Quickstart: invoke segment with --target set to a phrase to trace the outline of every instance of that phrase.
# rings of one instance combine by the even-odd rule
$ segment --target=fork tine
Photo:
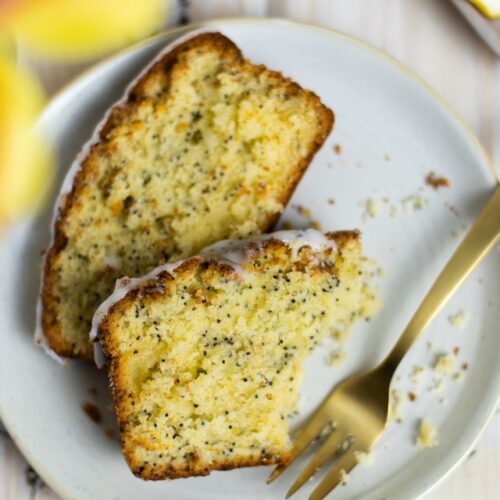
[[[357,464],[357,460],[355,455],[355,451],[363,451],[363,447],[354,443],[333,467],[314,490],[309,497],[309,500],[322,500],[342,481],[342,469],[347,475]]]
[[[268,484],[275,480],[297,457],[324,428],[332,419],[327,405],[323,405],[313,414],[305,425],[301,430],[296,440],[290,453],[290,459],[287,464],[277,466],[270,475],[267,480]]]
[[[329,436],[315,455],[310,461],[290,488],[286,494],[286,498],[291,497],[326,461],[334,455],[337,450],[345,441],[349,437],[346,429],[342,427],[336,427]]]

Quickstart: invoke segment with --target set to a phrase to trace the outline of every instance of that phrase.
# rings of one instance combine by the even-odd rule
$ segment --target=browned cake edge
[[[147,85],[159,74],[163,73],[169,77],[180,53],[195,48],[216,47],[227,57],[232,57],[234,61],[244,62],[246,69],[258,74],[265,72],[269,77],[273,78],[289,92],[306,96],[317,110],[321,123],[321,127],[307,156],[298,166],[294,176],[290,178],[287,192],[279,202],[285,206],[316,152],[321,146],[333,127],[334,115],[332,111],[320,102],[320,98],[311,91],[303,89],[297,84],[282,76],[281,73],[268,70],[263,66],[254,65],[243,59],[242,53],[234,43],[220,33],[204,33],[191,38],[167,53],[150,68],[128,92],[123,103],[114,106],[98,134],[99,141],[91,147],[89,152],[82,162],[75,176],[71,191],[61,202],[55,224],[53,242],[47,253],[44,266],[41,300],[42,307],[41,324],[43,333],[48,342],[50,348],[62,357],[82,357],[92,359],[92,346],[84,353],[75,352],[75,346],[61,336],[61,326],[57,317],[57,299],[54,293],[55,285],[55,277],[53,272],[58,256],[65,247],[68,241],[63,229],[63,222],[70,209],[77,201],[87,179],[91,179],[95,168],[95,157],[98,150],[105,148],[109,131],[119,124],[122,119],[129,111],[146,93]],[[261,228],[264,233],[271,229],[279,217],[280,213],[270,215]]]
[[[165,293],[168,283],[176,279],[167,272],[162,272],[154,278],[143,283],[138,287],[131,290],[120,300],[111,306],[107,314],[102,320],[98,329],[98,339],[108,360],[108,374],[112,391],[122,447],[122,452],[131,470],[136,476],[146,480],[172,479],[208,475],[211,471],[232,469],[242,467],[279,464],[287,464],[290,459],[290,450],[282,450],[250,460],[230,459],[216,462],[208,466],[204,464],[195,456],[192,463],[186,468],[176,468],[167,464],[163,466],[155,466],[136,461],[133,453],[134,445],[127,440],[126,432],[127,424],[126,410],[130,403],[124,372],[121,368],[119,355],[113,348],[110,341],[111,332],[115,326],[113,318],[116,313],[120,317],[120,312],[126,309],[140,294],[141,298],[151,301]],[[196,256],[187,260],[175,270],[176,276],[193,272],[200,265],[204,265],[222,276],[234,276],[234,268],[226,264]],[[340,248],[352,240],[360,243],[360,233],[356,230],[325,233],[327,238],[335,242]],[[261,243],[265,248],[276,249],[287,244],[272,238]]]

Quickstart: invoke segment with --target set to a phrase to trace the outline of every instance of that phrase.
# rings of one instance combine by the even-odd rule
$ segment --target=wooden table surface
[[[497,166],[500,173],[500,62],[475,34],[447,0],[191,0],[187,9],[187,15],[190,21],[227,17],[258,16],[279,16],[332,28],[355,36],[387,52],[408,66],[424,79],[460,114],[476,135]],[[425,496],[426,500],[447,499],[470,499],[491,500],[500,498],[500,489],[497,480],[500,469],[500,410],[494,416],[469,457]],[[4,431],[0,430],[0,500],[57,499],[56,495],[41,483]],[[46,72],[41,67],[39,73],[49,93],[55,90],[79,68]],[[180,7],[176,6],[172,17],[178,17]]]

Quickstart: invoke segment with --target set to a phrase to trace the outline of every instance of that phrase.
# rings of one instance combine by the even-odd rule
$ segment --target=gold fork
[[[300,431],[291,451],[291,458],[287,465],[277,467],[268,478],[268,484],[278,477],[302,452],[331,422],[335,422],[334,429],[288,491],[285,498],[292,496],[331,456],[343,453],[334,466],[310,495],[310,500],[321,500],[332,491],[357,464],[357,452],[367,453],[382,433],[387,422],[389,403],[389,387],[395,371],[402,359],[418,336],[436,315],[468,275],[488,252],[500,236],[500,185],[497,184],[495,192],[429,291],[392,350],[381,364],[369,372],[348,379],[337,386],[324,401]]]

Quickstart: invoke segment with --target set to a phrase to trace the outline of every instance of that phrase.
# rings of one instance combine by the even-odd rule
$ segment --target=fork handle
[[[383,363],[384,371],[392,376],[400,362],[420,333],[424,330],[461,284],[493,246],[500,236],[500,184],[497,184],[495,192],[471,228],[434,283],[400,337],[396,344]]]

